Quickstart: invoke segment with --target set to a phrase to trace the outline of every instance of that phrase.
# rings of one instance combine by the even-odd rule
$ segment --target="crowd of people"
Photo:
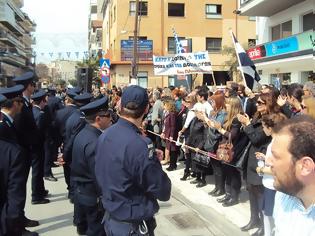
[[[111,89],[101,88],[87,94],[77,87],[60,92],[51,87],[45,91],[41,89],[37,90],[33,73],[29,72],[14,79],[16,86],[0,89],[1,118],[0,129],[1,172],[0,197],[1,223],[0,236],[39,235],[25,228],[37,226],[40,222],[26,218],[24,210],[26,198],[26,183],[31,169],[31,204],[49,204],[49,192],[45,187],[44,179],[48,181],[57,181],[52,172],[52,167],[63,166],[69,201],[74,204],[74,224],[79,235],[109,235],[108,228],[112,219],[123,218],[128,214],[135,215],[129,208],[130,201],[138,202],[137,214],[144,210],[139,208],[150,207],[150,217],[144,217],[143,224],[154,225],[144,234],[135,231],[136,235],[153,235],[156,224],[153,217],[157,210],[156,199],[167,201],[170,196],[170,182],[160,165],[167,165],[166,170],[173,171],[177,169],[178,161],[184,161],[185,166],[181,180],[188,181],[199,189],[207,185],[206,175],[214,175],[214,188],[209,194],[225,207],[230,207],[239,203],[239,196],[243,181],[249,194],[250,220],[241,230],[246,231],[257,228],[253,235],[288,235],[285,223],[281,221],[280,216],[288,225],[290,217],[286,215],[289,208],[293,212],[297,206],[302,214],[295,213],[295,217],[304,227],[305,236],[315,233],[314,187],[315,169],[314,143],[315,95],[315,84],[309,81],[303,86],[296,83],[278,89],[272,85],[263,85],[253,92],[241,84],[229,81],[224,89],[211,90],[206,86],[197,86],[192,92],[183,87],[170,87],[142,90],[138,87],[131,86],[123,88],[112,87]],[[121,169],[119,164],[128,160],[129,175],[141,182],[141,186],[130,187],[130,194],[125,196],[119,190],[121,186],[112,187],[113,182],[127,185],[126,172],[120,172],[121,176],[107,174],[116,168],[116,175]],[[142,156],[149,155],[149,162],[141,160],[141,165],[146,165],[155,175],[154,181],[143,168],[124,156],[125,160],[118,163],[119,155],[131,157],[132,153]],[[150,197],[137,197],[129,199],[133,194],[146,196],[150,191]],[[102,157],[106,155],[112,161],[106,164]],[[115,148],[120,153],[112,152],[111,148],[116,145],[120,146]],[[101,223],[105,213],[105,230]],[[137,141],[138,133],[145,138]],[[292,196],[303,201],[300,205]],[[125,224],[128,219],[117,219]],[[98,170],[102,166],[109,171]],[[143,149],[143,141],[148,149]],[[131,142],[126,137],[133,137]],[[128,146],[133,141],[134,147]],[[129,129],[135,125],[137,129]],[[142,170],[144,175],[138,176]],[[122,146],[125,139],[126,146]]]

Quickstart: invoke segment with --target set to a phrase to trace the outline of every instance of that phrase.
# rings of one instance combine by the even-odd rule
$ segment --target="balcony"
[[[18,54],[9,52],[0,52],[0,59],[1,61],[14,66],[25,66],[26,62],[26,60],[20,57]]]
[[[15,5],[16,4],[12,1],[7,1],[7,4],[12,8],[15,13],[16,17],[18,21],[23,21],[25,19],[24,14],[19,7]]]
[[[298,4],[306,0],[240,0],[240,7],[241,15],[250,16],[264,16],[269,17],[276,14],[277,13],[287,9],[294,5]]]
[[[17,46],[21,48],[24,48],[24,45],[17,37],[10,33],[9,32],[1,31],[0,34],[0,41],[4,42],[5,43],[10,46],[14,46],[13,47]]]

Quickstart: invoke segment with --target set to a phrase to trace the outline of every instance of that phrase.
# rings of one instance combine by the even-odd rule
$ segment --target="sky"
[[[85,56],[84,52],[88,50],[88,21],[90,0],[24,0],[24,6],[22,9],[37,25],[34,35],[36,38],[36,43],[33,47],[36,54],[36,63],[47,63],[58,58],[63,59],[75,60],[80,59]]]

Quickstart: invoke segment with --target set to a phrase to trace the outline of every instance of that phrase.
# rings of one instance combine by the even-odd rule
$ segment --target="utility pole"
[[[138,28],[139,6],[139,0],[136,0],[135,21],[134,31],[133,44],[133,58],[131,66],[132,66],[132,77],[133,79],[137,79],[138,67],[137,63],[138,57]]]

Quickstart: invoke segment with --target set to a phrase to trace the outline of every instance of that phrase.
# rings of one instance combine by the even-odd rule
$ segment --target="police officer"
[[[57,111],[63,108],[63,104],[61,99],[60,98],[55,96],[56,94],[56,89],[52,87],[48,87],[47,92],[48,98],[47,102],[47,106],[44,108],[47,119],[50,119],[51,121],[49,124],[48,129],[46,135],[44,147],[45,149],[44,175],[44,179],[50,181],[57,181],[57,178],[55,178],[51,170],[51,168],[54,164],[53,163],[57,160],[58,150],[58,139],[57,141],[58,133],[57,131],[54,127],[54,123]]]
[[[15,86],[8,88],[1,88],[0,91],[0,95],[2,92],[2,96],[6,99],[2,102],[1,109],[1,113],[2,117],[0,125],[0,136],[1,138],[13,143],[17,144],[18,142],[17,132],[15,127],[14,124],[14,119],[16,115],[20,112],[23,105],[23,100],[21,96],[23,89],[24,91],[24,86],[22,85],[15,85]],[[6,98],[7,96],[8,100]]]
[[[74,139],[72,155],[71,174],[71,178],[75,183],[75,199],[74,204],[78,212],[77,230],[78,234],[86,234],[89,236],[101,236],[105,235],[105,232],[101,222],[104,212],[101,205],[100,200],[101,193],[96,181],[95,174],[95,150],[98,138],[101,134],[103,130],[110,126],[111,122],[110,114],[108,111],[108,101],[107,97],[105,97],[88,104],[79,109],[85,114],[86,126],[78,133]]]
[[[27,172],[27,177],[30,170],[32,158],[36,155],[37,151],[36,148],[38,147],[39,139],[37,135],[37,127],[34,118],[32,110],[32,105],[30,100],[31,96],[34,92],[36,85],[34,81],[35,75],[33,72],[27,72],[19,76],[14,78],[13,80],[16,84],[20,84],[24,86],[23,97],[23,105],[21,113],[16,116],[14,121],[18,136],[19,144],[25,149],[26,165],[28,167]],[[34,227],[39,225],[38,221],[31,220],[25,217],[25,227]]]
[[[66,121],[65,128],[65,138],[63,144],[64,149],[63,150],[64,171],[66,182],[68,186],[69,194],[68,196],[71,202],[73,202],[73,194],[74,194],[70,176],[71,174],[71,167],[70,169],[72,158],[72,147],[74,138],[79,131],[83,128],[85,124],[84,115],[80,112],[79,107],[83,106],[90,102],[90,100],[94,97],[89,93],[82,93],[84,94],[77,95],[73,98],[77,107],[72,113]]]
[[[46,189],[45,191],[43,176],[44,178],[44,160],[45,156],[44,149],[44,144],[48,127],[49,122],[51,122],[48,117],[45,113],[44,109],[47,103],[47,93],[43,90],[39,90],[31,96],[33,103],[33,113],[34,117],[37,127],[37,135],[39,139],[38,145],[36,149],[37,153],[32,160],[32,204],[45,204],[51,202],[45,198],[46,194]]]
[[[140,127],[144,116],[148,111],[149,107],[148,102],[148,96],[145,90],[138,86],[129,86],[124,91],[121,98],[121,105],[120,118],[117,123],[106,129],[99,139],[97,145],[95,169],[96,177],[102,191],[102,202],[106,212],[104,218],[106,235],[111,236],[148,235],[154,235],[154,229],[156,226],[154,215],[158,212],[159,208],[157,200],[165,201],[169,200],[171,191],[171,181],[162,169],[153,149],[153,145],[149,139],[141,136]]]
[[[0,171],[1,175],[0,182],[0,213],[1,217],[0,224],[0,235],[9,236],[37,236],[37,232],[31,232],[25,229],[25,222],[24,209],[26,197],[26,187],[28,168],[23,149],[18,143],[16,131],[14,125],[14,118],[21,112],[23,105],[22,92],[25,86],[18,85],[8,88],[1,88],[0,91],[0,100],[2,120],[0,123],[0,151],[1,155],[0,162]]]

